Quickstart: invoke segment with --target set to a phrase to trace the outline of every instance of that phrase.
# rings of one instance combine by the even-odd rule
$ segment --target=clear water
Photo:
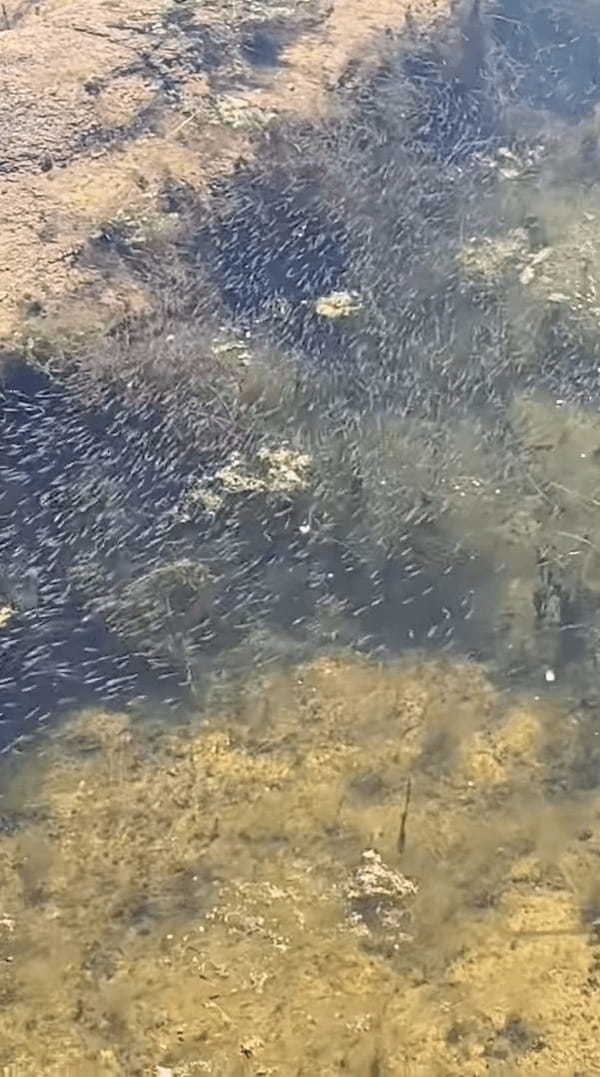
[[[77,368],[53,376],[31,364],[12,367],[4,383],[0,463],[2,797],[0,804],[2,1067],[20,1073],[437,1075],[600,1072],[597,1025],[600,815],[598,682],[600,385],[598,342],[598,17],[592,5],[505,4],[493,9],[467,8],[438,40],[405,39],[383,46],[381,65],[362,84],[339,88],[334,119],[321,128],[284,129],[214,197],[209,216],[188,204],[188,239],[176,250],[187,303],[174,294],[168,324],[79,357]]]

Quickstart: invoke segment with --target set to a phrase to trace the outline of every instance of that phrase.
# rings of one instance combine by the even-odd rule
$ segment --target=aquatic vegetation
[[[428,661],[403,665],[324,658],[289,670],[246,678],[243,692],[223,710],[209,703],[189,725],[90,710],[65,720],[43,755],[31,754],[4,766],[0,872],[3,900],[0,922],[1,1064],[16,1065],[24,1076],[76,1069],[143,1074],[161,1066],[178,1077],[197,1072],[237,1074],[240,1057],[273,1074],[336,1073],[340,1066],[360,1077],[378,1060],[380,1070],[479,1076],[495,1058],[526,1072],[562,1073],[575,1057],[592,1071],[598,1064],[598,1040],[588,1035],[596,1006],[591,986],[598,950],[595,914],[599,807],[597,788],[582,793],[556,765],[585,751],[594,723],[583,711],[569,722],[557,703],[503,697],[475,664]],[[402,848],[397,845],[408,777],[413,782]],[[546,796],[555,781],[561,793]]]

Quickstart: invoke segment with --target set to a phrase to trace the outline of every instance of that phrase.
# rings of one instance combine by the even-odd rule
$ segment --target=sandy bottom
[[[180,725],[91,711],[71,717],[43,746],[5,764],[0,805],[0,1002],[2,1010],[0,1065],[20,1075],[155,1074],[159,1077],[348,1074],[364,1077],[503,1074],[586,1075],[600,1073],[600,796],[597,788],[580,789],[596,747],[597,716],[543,700],[506,698],[476,666],[434,662],[393,668],[333,657],[246,684],[221,712]]]

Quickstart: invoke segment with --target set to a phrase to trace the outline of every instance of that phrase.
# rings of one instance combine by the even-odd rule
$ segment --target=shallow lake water
[[[203,207],[187,206],[189,229],[174,253],[194,297],[169,317],[58,372],[37,358],[9,367],[3,383],[0,465],[0,1070],[21,1075],[155,1074],[159,1077],[354,1074],[358,1077],[600,1073],[600,514],[600,200],[598,15],[584,0],[571,6],[505,2],[462,6],[434,36],[386,39],[368,75],[337,88],[332,117],[319,126],[280,126]],[[248,45],[266,65],[280,54],[258,30]]]

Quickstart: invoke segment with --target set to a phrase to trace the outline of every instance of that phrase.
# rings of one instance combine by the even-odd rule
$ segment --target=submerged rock
[[[406,930],[410,926],[411,916],[409,899],[415,896],[418,890],[417,885],[398,871],[388,866],[377,851],[370,849],[363,851],[360,865],[355,871],[346,887],[346,896],[350,902],[352,922],[367,933],[375,931],[389,933],[393,930],[395,943],[410,938]]]

